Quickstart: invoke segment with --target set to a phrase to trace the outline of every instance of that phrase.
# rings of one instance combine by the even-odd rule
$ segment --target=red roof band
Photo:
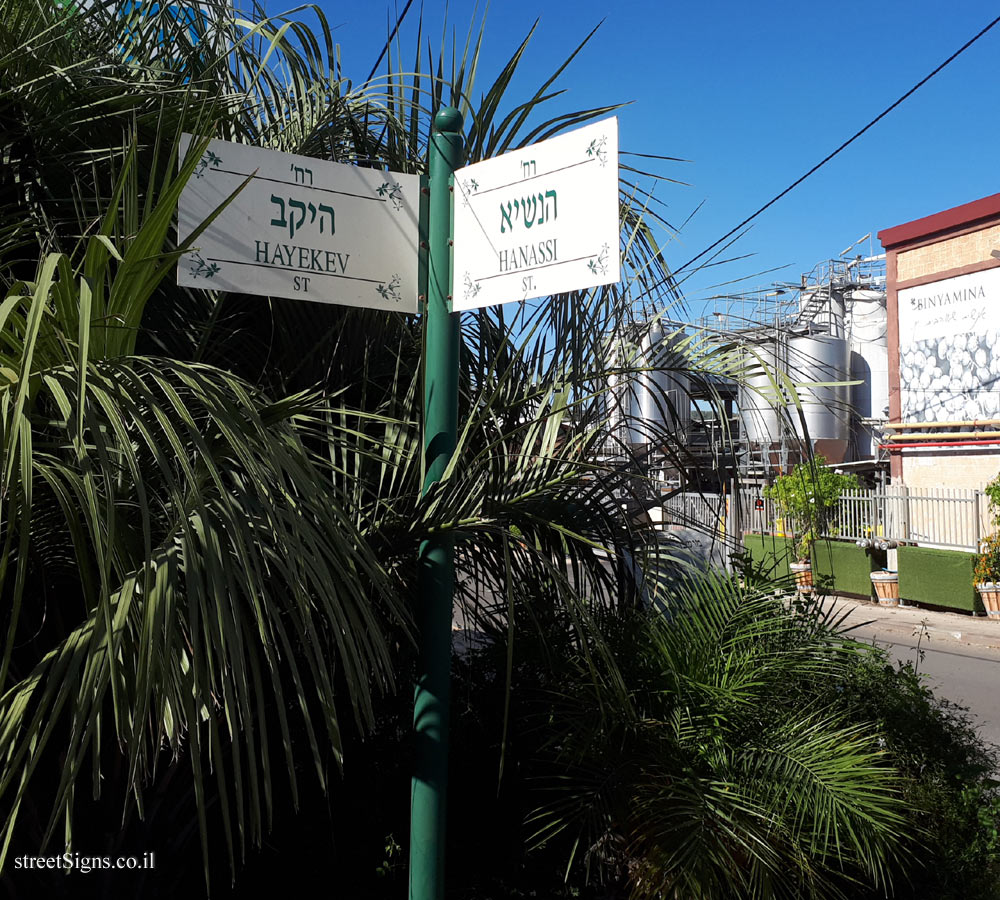
[[[959,228],[971,225],[982,220],[1000,217],[1000,192],[941,212],[882,230],[877,235],[885,250],[893,249],[901,245]]]

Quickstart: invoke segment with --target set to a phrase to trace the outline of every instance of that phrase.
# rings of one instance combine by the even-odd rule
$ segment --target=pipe
[[[988,432],[946,432],[922,434],[916,434],[894,435],[887,439],[892,442],[911,441],[919,441],[932,438],[942,439],[981,438],[1000,438],[1000,431],[992,431]]]
[[[1000,440],[996,439],[988,440],[942,441],[933,442],[903,444],[901,443],[887,443],[879,444],[879,449],[897,450],[930,447],[943,447],[966,446],[972,445],[977,446],[986,446],[1000,444]]]
[[[889,430],[922,429],[941,427],[946,427],[994,425],[1000,424],[1000,419],[987,419],[985,420],[971,420],[949,421],[922,423],[887,423],[883,426]]]

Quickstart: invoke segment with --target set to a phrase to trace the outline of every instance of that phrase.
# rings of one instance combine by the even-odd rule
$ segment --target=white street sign
[[[613,117],[519,150],[463,168],[455,172],[453,283],[453,310],[467,310],[619,282],[618,121]]]
[[[178,216],[178,241],[182,241],[251,174],[252,180],[196,240],[194,249],[180,259],[177,283],[182,286],[281,297],[413,313],[418,311],[419,176],[367,169],[213,139],[180,196]],[[193,137],[184,134],[181,153],[185,155]]]

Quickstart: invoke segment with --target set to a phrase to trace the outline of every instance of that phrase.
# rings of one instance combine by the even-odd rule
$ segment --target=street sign
[[[455,171],[453,293],[452,309],[460,311],[619,282],[618,121],[613,117],[510,153]]]
[[[250,175],[251,181],[196,240],[194,248],[180,259],[177,283],[182,286],[298,299],[412,313],[418,312],[419,176],[346,165],[213,139],[180,196],[178,215],[178,241],[182,241]],[[182,159],[193,138],[184,134],[181,149]]]

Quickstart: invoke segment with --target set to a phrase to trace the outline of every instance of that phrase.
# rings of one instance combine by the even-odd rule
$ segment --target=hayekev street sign
[[[619,282],[618,121],[613,117],[519,150],[456,170],[454,177],[454,205],[453,310],[460,311]]]
[[[182,241],[250,175],[252,179],[195,242],[196,247],[182,257],[178,270],[178,284],[183,286],[299,299],[412,313],[418,309],[419,177],[352,166],[213,139],[181,194],[178,213],[178,241]],[[194,138],[184,135],[181,151],[182,158]]]

